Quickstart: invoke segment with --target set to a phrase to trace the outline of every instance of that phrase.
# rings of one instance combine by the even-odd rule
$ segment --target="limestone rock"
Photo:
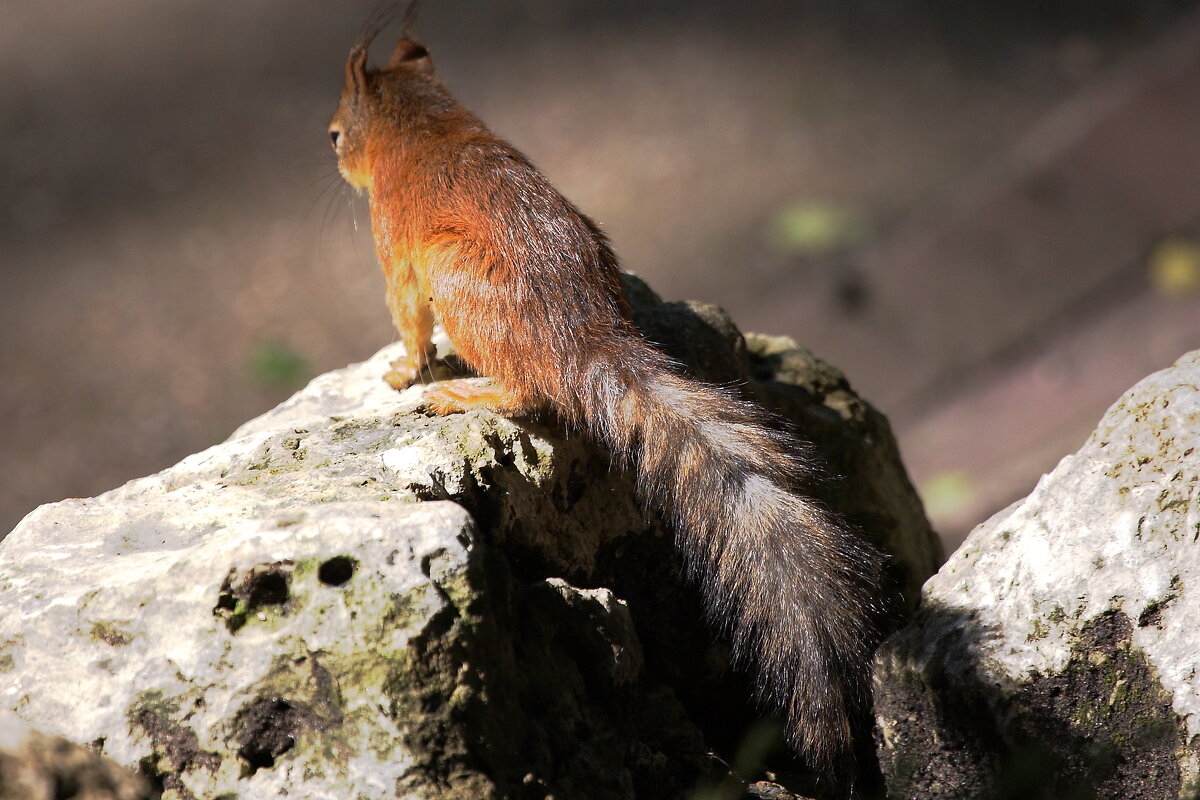
[[[928,585],[916,620],[882,646],[877,663],[876,706],[881,755],[892,796],[909,800],[968,797],[1157,800],[1200,797],[1200,642],[1195,626],[1200,606],[1200,351],[1137,384],[1109,410],[1084,446],[1041,480],[1032,494],[979,526]]]
[[[421,386],[395,393],[380,380],[399,348],[392,345],[367,362],[321,376],[287,402],[239,429],[228,441],[98,497],[37,508],[0,545],[0,708],[47,732],[88,743],[119,764],[138,768],[173,800],[196,798],[585,798],[678,797],[719,764],[707,748],[730,752],[752,719],[746,687],[703,622],[696,588],[683,583],[670,532],[634,502],[631,479],[580,436],[565,434],[553,418],[511,420],[480,411],[438,419],[418,412]],[[915,586],[936,567],[938,549],[897,457],[885,421],[852,393],[839,374],[783,340],[741,336],[716,308],[659,303],[642,285],[630,283],[640,319],[666,346],[702,370],[756,378],[753,391],[777,404],[826,444],[846,487],[834,482],[828,496],[894,554],[895,591],[915,599]]]

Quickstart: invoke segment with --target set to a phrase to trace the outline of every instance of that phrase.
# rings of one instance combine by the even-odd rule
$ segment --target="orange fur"
[[[869,660],[876,638],[871,619],[878,601],[880,556],[833,515],[795,489],[813,473],[803,444],[777,431],[765,412],[719,389],[685,379],[668,359],[645,342],[629,321],[615,256],[597,226],[558,193],[525,157],[454,101],[436,77],[426,49],[405,38],[383,70],[366,68],[366,40],[351,50],[341,101],[330,127],[343,176],[368,193],[378,255],[387,279],[389,308],[409,354],[395,362],[385,379],[397,389],[408,385],[429,362],[432,319],[438,317],[461,358],[492,382],[485,386],[458,381],[432,385],[425,394],[425,405],[438,414],[480,408],[511,414],[547,407],[608,445],[618,461],[636,468],[640,493],[672,518],[688,565],[705,588],[712,616],[730,624],[737,651],[758,664],[763,694],[789,714],[791,741],[820,770],[845,770],[850,759],[854,716],[865,703]]]

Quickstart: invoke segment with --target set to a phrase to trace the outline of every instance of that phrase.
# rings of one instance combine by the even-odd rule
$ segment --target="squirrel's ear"
[[[360,42],[351,51],[345,64],[345,90],[355,97],[361,97],[365,95],[367,86],[366,67],[368,48],[364,43]]]
[[[387,65],[387,70],[400,66],[428,73],[433,72],[433,62],[428,50],[422,45],[405,37],[398,42]]]

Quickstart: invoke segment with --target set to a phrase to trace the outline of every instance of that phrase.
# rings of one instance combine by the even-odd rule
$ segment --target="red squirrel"
[[[384,68],[368,67],[367,50],[378,29],[367,28],[348,56],[341,99],[328,129],[340,173],[353,186],[367,192],[378,256],[387,279],[387,303],[407,353],[392,363],[385,380],[399,390],[412,384],[435,356],[430,334],[436,317],[461,358],[490,383],[449,380],[428,386],[423,404],[438,415],[483,408],[508,416],[550,408],[572,429],[585,431],[610,449],[615,462],[634,470],[641,498],[667,515],[692,577],[702,586],[710,616],[730,627],[736,654],[756,664],[761,694],[787,715],[789,741],[814,769],[842,782],[851,768],[857,717],[866,706],[882,557],[831,512],[796,489],[816,474],[803,444],[780,430],[766,411],[724,389],[694,381],[644,339],[631,322],[620,284],[618,261],[600,228],[559,193],[528,159],[457,102],[437,78],[429,52],[410,35],[409,24]]]

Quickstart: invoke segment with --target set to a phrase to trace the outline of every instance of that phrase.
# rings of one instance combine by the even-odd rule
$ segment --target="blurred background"
[[[725,2],[714,0],[427,0],[418,26],[446,81],[464,103],[533,158],[566,195],[607,228],[623,261],[668,299],[695,298],[723,305],[744,330],[788,334],[844,370],[853,385],[891,419],[912,475],[949,547],[994,511],[1029,492],[1041,474],[1080,445],[1106,407],[1138,379],[1200,345],[1200,20],[1194,2],[1166,0],[816,0]],[[99,493],[215,443],[319,373],[364,358],[392,339],[364,206],[338,182],[324,129],[339,92],[344,55],[377,2],[130,0],[70,4],[7,0],[0,35],[0,533],[39,503]]]

